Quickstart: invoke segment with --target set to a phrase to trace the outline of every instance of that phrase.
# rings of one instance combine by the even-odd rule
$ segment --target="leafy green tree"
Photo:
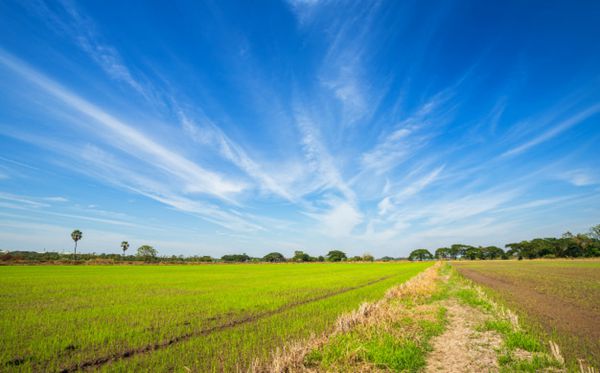
[[[470,246],[462,244],[453,244],[450,248],[450,254],[452,259],[456,259],[460,257],[464,256],[465,252]]]
[[[409,256],[409,260],[413,260],[411,261],[417,260],[421,261],[425,260],[429,260],[433,259],[433,256],[428,250],[424,249],[419,249],[412,251]]]
[[[268,262],[285,262],[286,260],[284,256],[280,253],[276,252],[273,252],[268,254],[263,257],[263,261]]]
[[[141,245],[137,250],[137,256],[141,257],[148,261],[155,259],[158,253],[158,251],[151,246],[149,245]]]
[[[435,258],[438,259],[447,259],[451,258],[451,252],[450,248],[442,247],[444,248],[440,248],[436,249],[435,254]]]
[[[306,253],[305,253],[302,251],[295,251],[292,260],[295,262],[307,262],[311,261],[311,257]]]
[[[332,250],[331,252],[330,250],[326,256],[327,260],[331,262],[339,262],[347,259],[347,257],[345,253],[339,250]]]
[[[509,243],[504,246],[507,248],[508,248],[507,253],[509,256],[513,256],[521,257],[521,254],[522,248],[520,243]]]
[[[481,249],[483,255],[483,259],[497,259],[503,257],[505,253],[504,252],[501,248],[494,246],[489,246]]]
[[[247,254],[243,253],[244,254],[239,254],[223,255],[221,259],[226,262],[247,262],[251,260],[251,259]]]
[[[74,249],[74,253],[73,257],[74,261],[76,259],[77,251],[77,245],[78,241],[82,239],[82,233],[80,230],[76,229],[71,233],[71,237],[74,242],[75,242]]]
[[[466,248],[464,252],[463,257],[471,260],[480,259],[481,259],[482,255],[482,251],[481,248],[470,246]]]
[[[126,241],[122,241],[121,243],[121,247],[123,252],[123,256],[125,256],[125,252],[127,251],[129,247],[129,243]]]

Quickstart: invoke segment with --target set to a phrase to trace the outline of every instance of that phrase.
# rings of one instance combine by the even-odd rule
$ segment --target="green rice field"
[[[325,263],[321,264],[292,264],[153,266],[0,266],[0,371],[76,371],[84,368],[111,371],[221,371],[244,370],[256,359],[267,359],[271,352],[286,342],[324,331],[332,325],[338,315],[353,309],[363,302],[380,298],[389,287],[408,280],[432,263]]]

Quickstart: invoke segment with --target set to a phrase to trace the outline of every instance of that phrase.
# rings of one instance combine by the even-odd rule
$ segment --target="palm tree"
[[[129,243],[126,241],[122,241],[121,243],[121,247],[123,251],[123,256],[125,256],[125,253],[126,251],[129,247]]]
[[[74,252],[74,260],[76,259],[76,255],[77,243],[81,238],[82,240],[82,233],[80,230],[76,229],[71,233],[71,237],[75,243]]]

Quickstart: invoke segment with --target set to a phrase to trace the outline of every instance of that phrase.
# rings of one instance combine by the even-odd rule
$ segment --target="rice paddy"
[[[115,371],[147,370],[162,371],[184,370],[199,371],[230,371],[247,369],[255,360],[266,359],[280,346],[290,340],[305,338],[322,332],[332,325],[338,316],[355,308],[363,302],[381,298],[387,289],[409,279],[428,267],[432,263],[376,263],[336,264],[319,264],[148,266],[0,266],[0,370],[23,371],[74,371],[86,368]]]

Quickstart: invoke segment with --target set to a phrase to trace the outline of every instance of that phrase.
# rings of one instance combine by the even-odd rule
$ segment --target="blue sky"
[[[402,256],[415,248],[434,248],[458,242],[496,246],[537,236],[557,236],[567,230],[581,232],[600,222],[600,1],[451,1],[267,1],[166,3],[141,1],[137,2],[2,1],[0,8],[0,249],[71,250],[70,232],[77,227],[85,234],[79,248],[84,252],[119,252],[122,239],[134,246],[153,244],[161,254],[212,255],[241,252],[259,256],[275,250],[288,255],[300,248],[316,256],[336,247],[349,253]]]

